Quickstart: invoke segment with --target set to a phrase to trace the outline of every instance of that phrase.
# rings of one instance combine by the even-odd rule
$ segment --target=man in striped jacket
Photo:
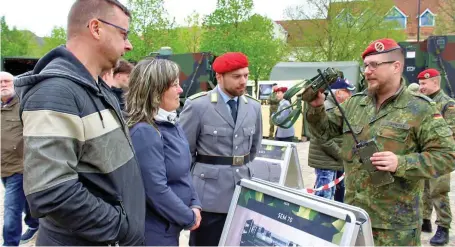
[[[73,5],[68,16],[67,41],[66,46],[57,47],[40,59],[33,70],[19,77],[14,83],[21,101],[20,114],[24,127],[24,191],[33,216],[40,218],[40,228],[36,244],[45,246],[64,245],[141,245],[144,241],[145,197],[143,184],[130,139],[128,130],[115,97],[106,83],[98,76],[101,72],[112,68],[123,54],[133,48],[127,38],[130,14],[127,9],[116,0],[77,0]]]

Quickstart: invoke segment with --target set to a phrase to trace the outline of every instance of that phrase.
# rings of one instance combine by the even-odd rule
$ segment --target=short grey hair
[[[108,17],[113,15],[115,6],[121,9],[123,13],[131,19],[131,14],[129,10],[121,3],[117,0],[76,0],[73,4],[68,15],[67,20],[67,40],[74,36],[77,36],[82,30],[86,29],[89,21],[94,18],[109,19]]]
[[[129,88],[126,94],[126,110],[128,117],[127,124],[130,128],[137,123],[142,122],[153,124],[153,117],[157,114],[164,92],[168,90],[179,77],[179,66],[174,62],[166,59],[146,58],[148,59],[141,60],[133,69],[130,75],[129,82]]]

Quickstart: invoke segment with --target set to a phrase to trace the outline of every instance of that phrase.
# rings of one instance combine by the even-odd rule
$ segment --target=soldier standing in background
[[[367,92],[357,93],[342,104],[346,117],[359,141],[367,141],[376,145],[379,151],[372,154],[369,159],[376,170],[387,172],[393,177],[387,180],[381,178],[381,184],[375,184],[373,178],[377,171],[370,171],[361,161],[351,132],[338,109],[332,112],[326,112],[324,108],[324,96],[320,91],[315,100],[309,103],[307,118],[315,138],[324,141],[342,135],[341,155],[343,159],[346,176],[345,181],[346,190],[345,203],[362,208],[368,213],[371,219],[374,242],[376,246],[393,245],[403,246],[420,245],[422,194],[425,179],[434,178],[454,171],[455,153],[455,144],[451,130],[429,98],[420,94],[414,94],[408,91],[402,78],[404,62],[404,55],[399,45],[393,39],[381,39],[371,43],[362,54],[368,86]]]
[[[277,87],[277,83],[274,83],[272,86],[272,91],[269,97],[268,101],[270,106],[269,111],[269,139],[271,140],[275,139],[273,138],[274,134],[274,125],[272,121],[272,115],[277,112],[278,108],[279,101],[276,96],[276,92],[275,91]]]
[[[278,110],[271,116],[275,117],[278,122],[282,122],[283,121],[290,115],[291,111],[291,109],[285,109],[291,106],[290,102],[288,100],[284,99],[284,95],[287,90],[287,87],[278,87],[274,89],[274,93],[276,94],[276,98],[279,102]],[[294,126],[292,126],[288,128],[284,128],[277,126],[277,130],[276,132],[275,139],[278,141],[292,142],[295,134],[295,131]],[[278,112],[280,112],[279,114],[275,114]]]
[[[216,58],[213,64],[213,69],[216,73],[218,84],[216,88],[208,92],[202,92],[192,96],[185,102],[184,107],[180,115],[180,123],[187,136],[193,160],[192,173],[194,186],[202,203],[201,221],[200,226],[197,230],[191,232],[190,239],[190,246],[217,246],[221,236],[236,184],[241,178],[249,178],[253,175],[248,166],[254,159],[262,141],[262,118],[260,104],[257,100],[248,95],[244,95],[249,72],[248,67],[248,58],[242,53],[230,52]]]
[[[437,216],[436,224],[438,227],[436,233],[430,240],[430,244],[436,246],[448,244],[449,238],[449,230],[452,219],[449,196],[447,195],[450,191],[450,174],[446,174],[438,178],[426,180],[423,198],[424,205],[422,231],[427,232],[432,232],[431,217],[434,206]],[[437,107],[440,111],[443,117],[452,130],[455,131],[455,101],[442,91],[440,87],[441,77],[439,72],[434,69],[428,69],[421,72],[418,76],[420,88],[419,89],[421,93],[429,97],[435,101]]]

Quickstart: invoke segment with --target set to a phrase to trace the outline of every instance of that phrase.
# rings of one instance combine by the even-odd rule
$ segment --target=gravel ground
[[[308,152],[309,142],[302,142],[297,144],[298,153],[305,185],[306,187],[310,187],[314,184],[315,178],[314,170],[307,166],[307,158]],[[455,215],[455,180],[454,173],[452,173],[451,180],[451,189],[450,196],[451,200],[450,202],[452,210]],[[435,233],[437,226],[433,223],[433,233],[422,233],[422,244],[425,246],[429,246],[429,240]],[[455,223],[453,220],[451,224],[450,236],[450,240],[448,246],[455,246]],[[188,240],[189,232],[185,231],[181,233],[180,242],[180,246],[188,246]],[[2,229],[3,227],[3,205],[4,201],[0,199],[0,223]],[[35,240],[21,246],[35,246]],[[4,190],[3,186],[0,186],[0,194],[4,197]],[[436,216],[434,211],[432,217],[432,222],[435,222]],[[23,231],[25,232],[26,228],[24,223]],[[0,241],[3,242],[3,236],[1,236]]]

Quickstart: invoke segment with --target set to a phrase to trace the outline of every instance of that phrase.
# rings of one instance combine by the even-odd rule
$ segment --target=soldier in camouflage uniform
[[[276,97],[276,94],[275,89],[277,88],[277,84],[275,82],[272,87],[272,92],[269,97],[268,101],[270,106],[269,117],[269,139],[275,139],[273,138],[274,134],[274,125],[272,121],[272,115],[277,112],[278,108],[279,101]]]
[[[345,179],[346,193],[344,202],[367,210],[372,222],[374,242],[376,246],[393,245],[405,246],[420,245],[420,238],[422,219],[422,193],[425,179],[437,177],[454,171],[455,151],[455,143],[452,137],[452,132],[436,108],[433,101],[424,95],[411,93],[407,90],[402,76],[404,61],[404,55],[396,42],[390,39],[382,39],[371,43],[363,53],[366,80],[368,80],[368,89],[363,92],[355,94],[342,104],[347,117],[358,140],[363,141],[375,139],[379,152],[374,153],[370,159],[376,170],[390,172],[393,179],[383,186],[374,185],[371,176],[360,161],[360,157],[354,148],[355,144],[350,130],[338,110],[326,112],[323,105],[324,97],[321,92],[311,103],[306,116],[316,139],[328,140],[341,134],[343,139],[341,150],[346,175]]]
[[[431,220],[430,222],[432,211],[434,206],[437,216],[436,224],[438,227],[435,235],[430,240],[430,244],[438,246],[447,244],[449,239],[449,230],[452,217],[448,193],[450,190],[450,173],[435,179],[426,180],[423,198],[424,207],[423,214],[423,220],[422,231],[427,232],[432,232]],[[428,69],[421,72],[418,76],[421,93],[428,96],[436,102],[436,105],[441,114],[453,131],[455,131],[455,101],[443,92],[440,87],[441,79],[440,73],[434,69]]]

